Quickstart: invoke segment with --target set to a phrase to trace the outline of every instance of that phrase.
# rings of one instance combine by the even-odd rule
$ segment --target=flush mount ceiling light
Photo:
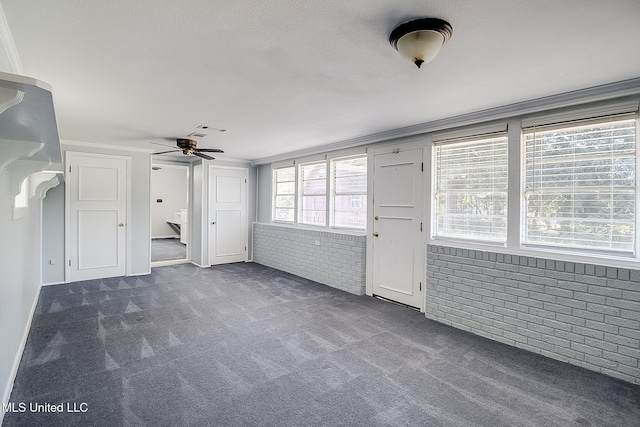
[[[389,40],[392,46],[397,49],[400,54],[411,61],[419,68],[422,64],[430,61],[437,55],[444,44],[451,38],[453,30],[451,25],[447,22],[443,20],[435,18],[421,18],[409,21],[399,25],[390,33]]]

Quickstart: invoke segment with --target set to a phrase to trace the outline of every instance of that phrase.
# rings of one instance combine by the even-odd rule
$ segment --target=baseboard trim
[[[67,283],[65,281],[61,281],[60,282],[56,282],[44,283],[40,285],[42,286],[50,286],[63,284]]]
[[[10,398],[13,387],[21,359],[24,351],[31,326],[39,298],[40,293],[43,285],[39,285],[34,299],[20,345],[17,353],[14,359],[14,362],[9,376],[9,380],[6,385],[2,399],[2,402],[8,403]],[[0,410],[0,425],[2,425],[5,412]]]
[[[127,275],[130,277],[133,276],[142,276],[151,274],[151,273],[150,269],[148,272],[135,273]]]

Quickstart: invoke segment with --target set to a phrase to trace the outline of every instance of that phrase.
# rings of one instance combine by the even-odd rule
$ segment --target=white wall
[[[258,208],[257,217],[257,222],[264,223],[271,223],[271,199],[272,195],[271,191],[272,181],[272,175],[271,164],[261,165],[257,168],[257,189],[258,193],[257,210]]]
[[[19,360],[24,335],[29,325],[31,312],[36,300],[40,284],[40,240],[41,214],[40,201],[33,202],[29,209],[28,215],[16,220],[12,220],[12,204],[9,195],[9,173],[5,170],[0,170],[0,249],[0,318],[0,384],[3,402],[8,401],[13,374]]]
[[[177,236],[176,231],[167,224],[167,220],[175,221],[174,214],[182,209],[187,209],[188,199],[188,165],[181,166],[177,166],[162,164],[158,164],[159,170],[151,170],[151,216],[152,238],[167,237]],[[162,199],[162,203],[157,201]]]
[[[62,283],[65,279],[64,275],[65,269],[64,235],[65,229],[64,206],[64,199],[65,185],[64,182],[48,191],[44,200],[43,200],[42,215],[42,283],[47,284]],[[50,264],[49,260],[54,260],[54,264]]]

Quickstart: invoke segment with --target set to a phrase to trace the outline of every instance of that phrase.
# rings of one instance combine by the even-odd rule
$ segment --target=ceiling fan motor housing
[[[177,139],[177,146],[182,149],[183,149],[185,154],[190,154],[186,152],[188,151],[186,150],[192,150],[196,148],[197,144],[196,140],[178,138],[180,139]]]

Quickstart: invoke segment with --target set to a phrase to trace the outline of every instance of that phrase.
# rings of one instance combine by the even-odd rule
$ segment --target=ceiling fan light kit
[[[405,22],[397,26],[391,33],[389,37],[389,41],[394,48],[400,53],[400,55],[414,63],[419,68],[423,64],[428,62],[435,58],[445,43],[451,38],[453,31],[452,26],[446,21],[436,18],[420,18]]]

